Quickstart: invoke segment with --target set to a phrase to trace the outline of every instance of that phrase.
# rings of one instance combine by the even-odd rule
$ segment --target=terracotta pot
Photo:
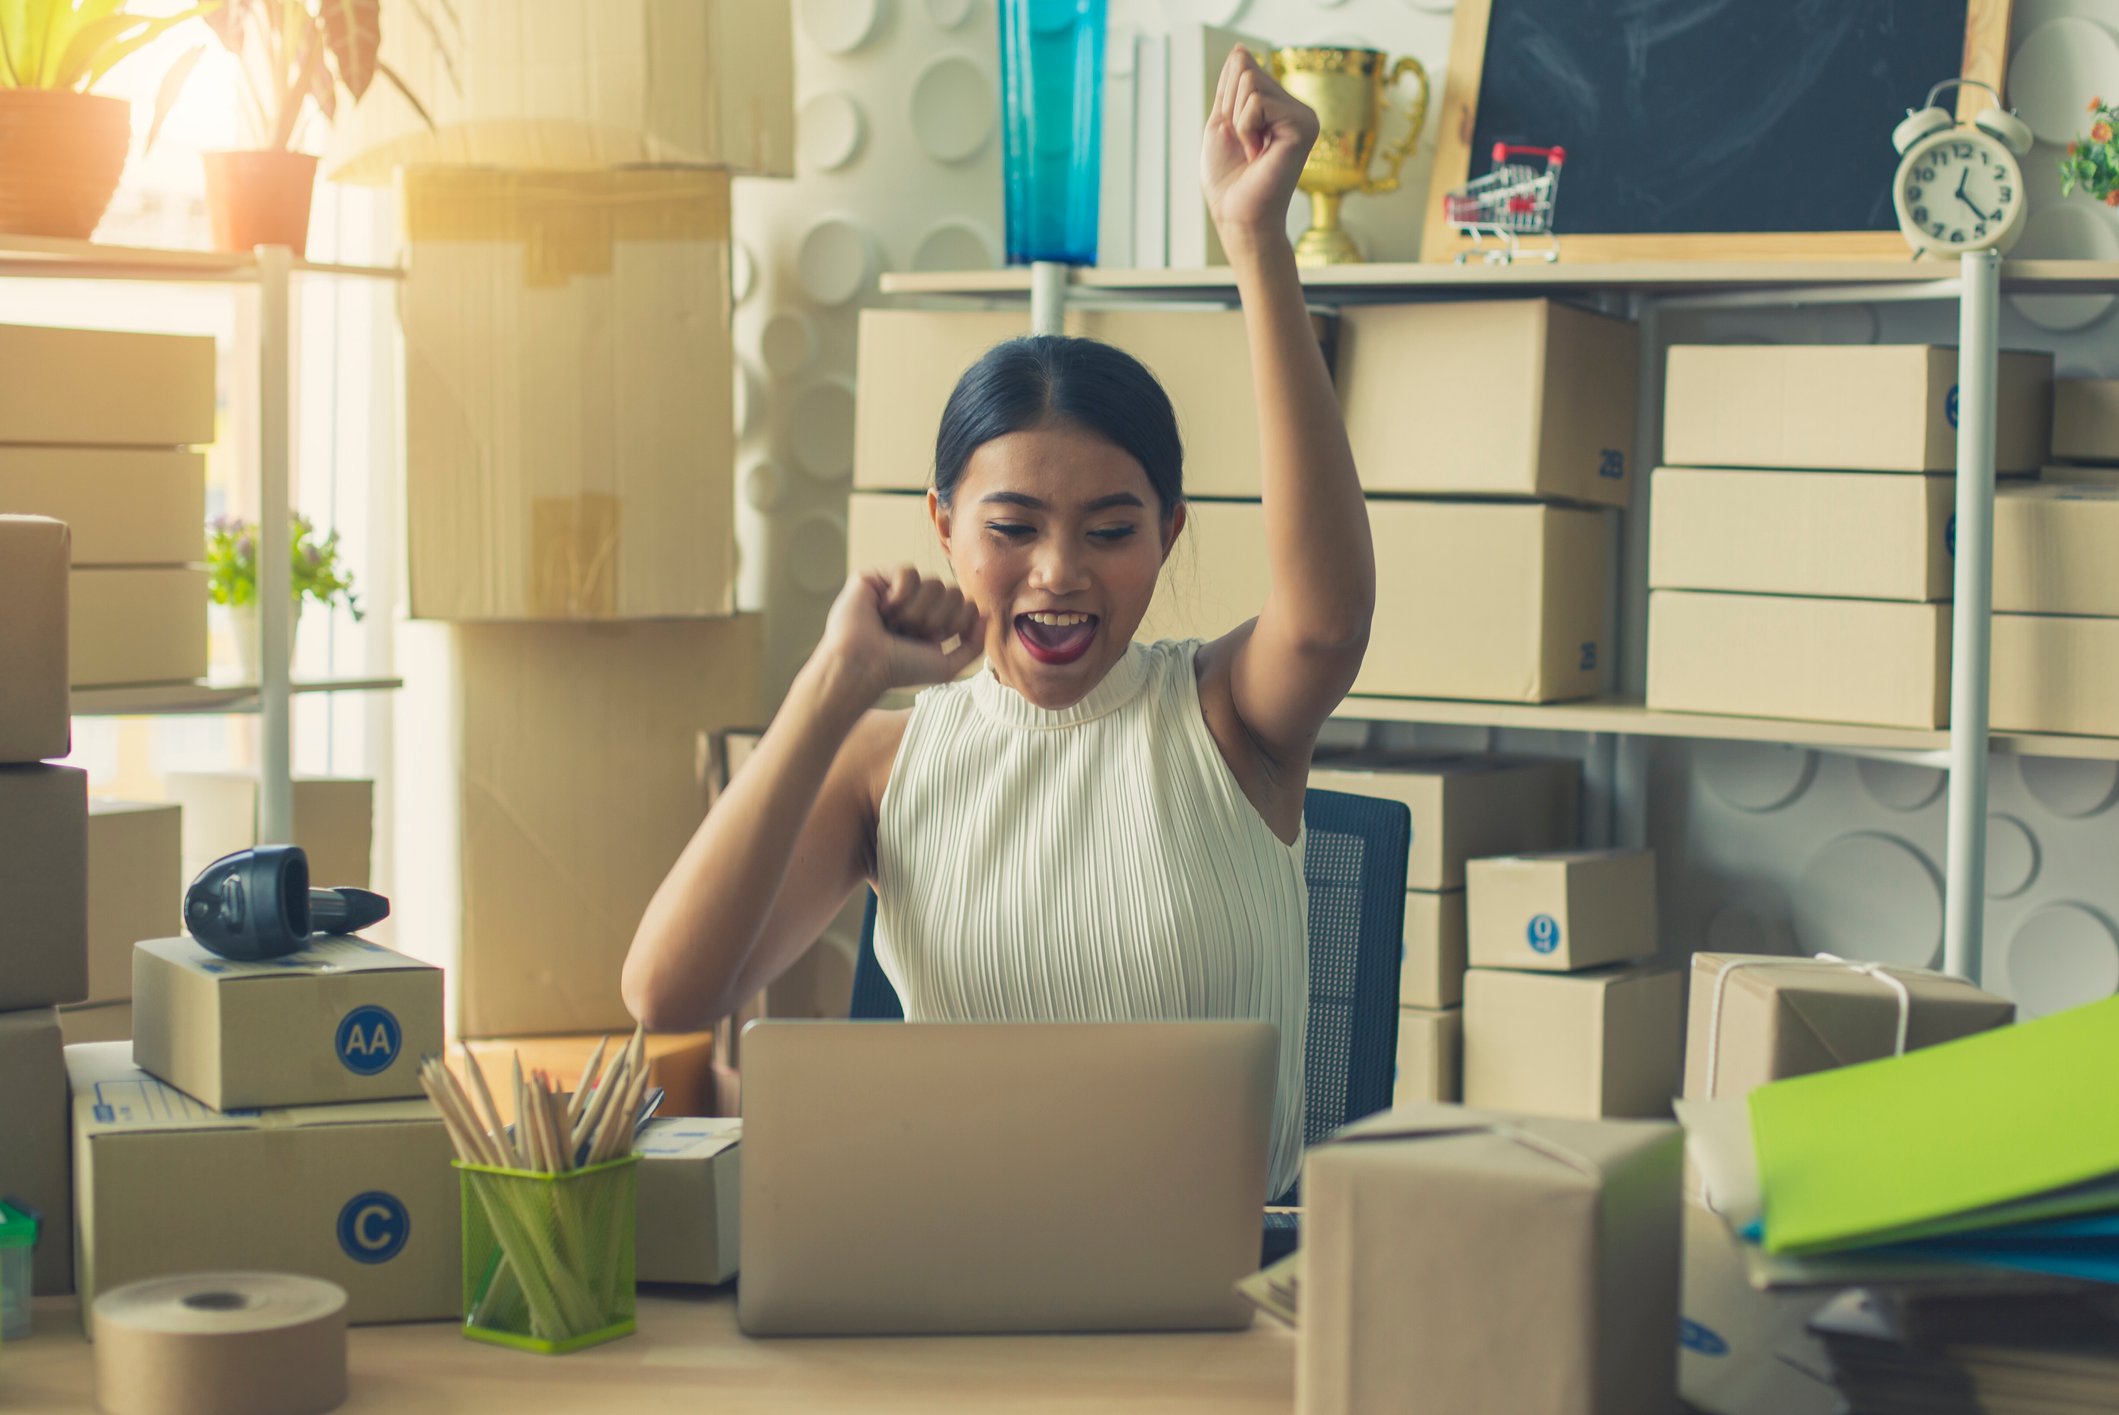
[[[86,239],[93,233],[106,211],[124,167],[131,136],[130,104],[120,99],[61,90],[0,88],[0,234]]]
[[[314,155],[275,150],[204,153],[208,203],[215,249],[242,253],[262,245],[287,246],[299,257],[305,254],[311,202],[318,160]]]

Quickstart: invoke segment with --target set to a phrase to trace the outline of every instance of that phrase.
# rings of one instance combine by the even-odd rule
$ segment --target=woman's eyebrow
[[[1120,492],[1095,499],[1085,504],[1083,508],[1084,512],[1094,512],[1119,506],[1144,507],[1144,502],[1132,492]]]
[[[1023,493],[1006,491],[996,491],[981,497],[981,504],[989,504],[996,503],[1013,505],[1033,510],[1044,510],[1046,505],[1041,500]]]

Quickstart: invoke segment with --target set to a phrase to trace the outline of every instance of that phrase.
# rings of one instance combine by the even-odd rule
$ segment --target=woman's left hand
[[[1259,234],[1284,235],[1288,209],[1300,172],[1320,129],[1316,114],[1260,67],[1248,49],[1240,45],[1231,52],[1219,76],[1214,102],[1206,125],[1201,154],[1202,191],[1226,246],[1232,237]]]

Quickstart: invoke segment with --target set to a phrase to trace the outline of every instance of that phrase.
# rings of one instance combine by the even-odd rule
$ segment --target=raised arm
[[[1375,570],[1368,517],[1339,406],[1308,315],[1286,227],[1288,203],[1319,126],[1315,114],[1287,92],[1239,45],[1221,72],[1202,150],[1202,186],[1237,279],[1249,342],[1259,419],[1270,591],[1254,625],[1228,638],[1234,708],[1257,745],[1278,758],[1306,758],[1316,733],[1352,685],[1365,652],[1375,600]]]
[[[629,1009],[653,1030],[682,1030],[710,1025],[784,971],[813,943],[872,867],[876,806],[904,729],[904,715],[870,710],[887,689],[947,681],[977,659],[983,647],[976,614],[957,590],[907,569],[853,577],[834,606],[824,635],[750,759],[699,828],[645,911],[623,967],[622,992]]]

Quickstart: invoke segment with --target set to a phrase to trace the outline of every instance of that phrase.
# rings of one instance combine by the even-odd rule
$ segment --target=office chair
[[[1305,1146],[1316,1143],[1344,1125],[1390,1106],[1395,1075],[1399,961],[1402,949],[1406,867],[1411,833],[1410,813],[1402,803],[1312,789],[1305,794],[1305,876],[1308,889],[1309,996],[1305,1071],[1306,1103]],[[869,892],[848,1015],[855,1020],[904,1020],[902,1005],[873,951],[876,897]],[[1300,1238],[1297,1215],[1267,1213],[1261,1256],[1266,1264],[1292,1251]],[[1299,1203],[1299,1183],[1275,1202],[1281,1208]]]

